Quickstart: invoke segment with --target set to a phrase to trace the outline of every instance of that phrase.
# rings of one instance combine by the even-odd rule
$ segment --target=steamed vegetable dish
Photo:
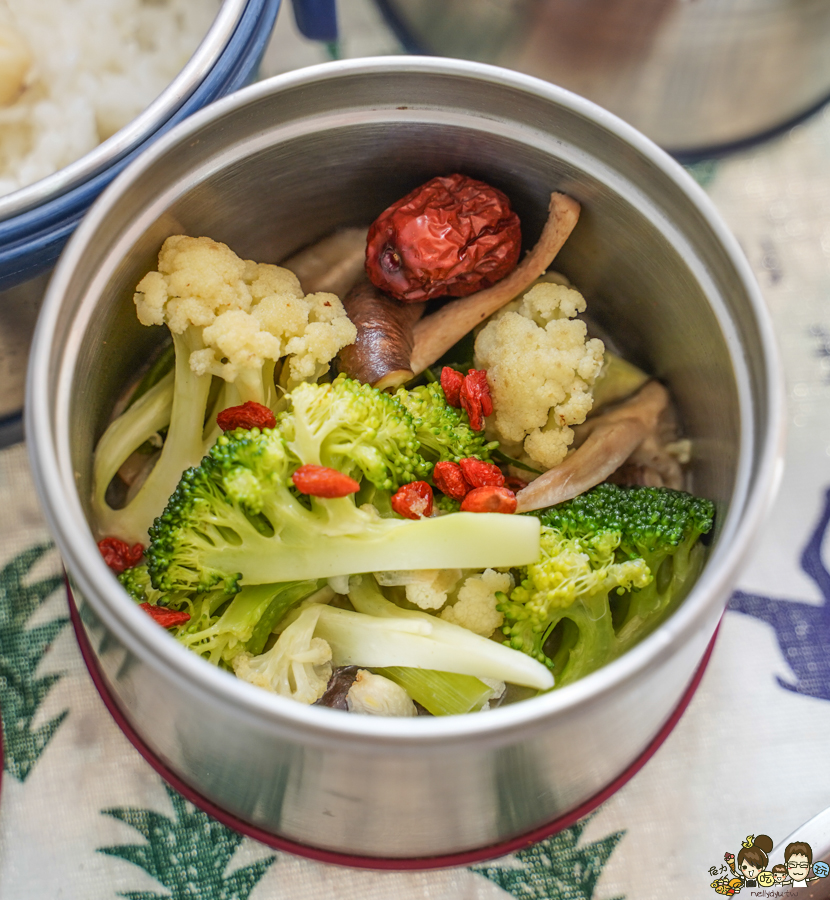
[[[614,659],[655,628],[685,596],[704,563],[705,548],[698,539],[712,528],[713,504],[684,491],[692,444],[682,438],[667,388],[587,334],[585,299],[550,266],[578,219],[579,205],[560,193],[551,194],[549,217],[536,245],[521,259],[521,222],[500,190],[456,173],[429,181],[384,211],[370,228],[339,231],[277,266],[242,260],[228,247],[206,237],[172,236],[163,243],[156,268],[141,278],[133,300],[142,325],[166,327],[172,340],[126,394],[95,451],[93,508],[102,553],[132,599],[184,646],[251,683],[303,703],[377,715],[457,714],[478,711],[572,683]]]

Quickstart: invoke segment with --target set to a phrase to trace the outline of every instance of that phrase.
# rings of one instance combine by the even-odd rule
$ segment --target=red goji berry
[[[98,542],[98,547],[106,563],[112,571],[118,574],[138,564],[144,554],[144,548],[139,542],[130,547],[125,541],[112,537],[107,537]]]
[[[248,401],[241,405],[227,408],[217,415],[217,423],[224,432],[238,428],[250,429],[255,427],[260,428],[275,428],[276,420],[272,411],[267,407],[254,401]]]
[[[460,392],[464,381],[464,377],[460,372],[445,365],[442,370],[440,379],[440,383],[445,395],[446,400],[449,405],[455,408],[461,408]]]
[[[444,494],[455,500],[462,500],[473,486],[467,481],[460,466],[456,463],[448,461],[440,461],[433,468],[433,480],[437,488]]]
[[[398,514],[406,518],[415,520],[424,517],[430,517],[433,511],[433,493],[429,483],[422,481],[415,481],[402,486],[391,498],[392,509]]]
[[[480,370],[470,369],[465,377],[465,382],[467,385],[467,392],[472,396],[476,396],[480,401],[483,415],[486,417],[493,413],[493,405],[488,383],[486,370]]]
[[[504,481],[504,486],[516,493],[525,488],[529,483],[520,478],[515,476],[507,476]]]
[[[475,488],[487,486],[503,487],[505,480],[504,475],[496,465],[473,458],[464,458],[459,461],[460,468],[466,480]]]
[[[143,609],[162,627],[168,628],[180,625],[189,621],[191,617],[189,613],[172,610],[164,607],[155,606],[145,602],[138,605]]]
[[[517,506],[517,501],[514,493],[505,487],[486,486],[473,489],[466,496],[461,504],[461,511],[479,513],[486,512],[510,514],[515,513]]]
[[[371,226],[367,238],[366,273],[375,286],[403,302],[418,302],[441,296],[465,296],[499,281],[515,267],[519,257],[521,241],[520,222],[505,194],[485,183],[457,173],[448,176],[433,178],[386,209]]]
[[[460,392],[460,401],[462,408],[466,411],[470,422],[470,427],[479,432],[484,427],[483,418],[493,413],[493,407],[486,376],[486,370],[478,370],[470,369],[464,379]]]
[[[345,497],[358,491],[360,486],[356,480],[336,470],[326,467],[314,465],[303,465],[296,470],[292,476],[293,483],[302,494],[329,499]]]

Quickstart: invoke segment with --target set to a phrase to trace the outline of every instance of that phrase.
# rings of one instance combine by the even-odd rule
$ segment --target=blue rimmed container
[[[107,184],[154,140],[188,115],[249,82],[257,70],[275,22],[281,0],[224,0],[211,28],[187,64],[173,81],[137,118],[83,157],[55,173],[33,184],[0,198],[0,291],[4,291],[33,278],[53,265],[70,235],[90,205]]]

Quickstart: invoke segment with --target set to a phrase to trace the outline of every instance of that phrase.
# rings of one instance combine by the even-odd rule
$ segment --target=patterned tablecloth
[[[5,744],[0,816],[0,896],[5,900],[103,900],[113,898],[195,900],[314,900],[325,897],[360,900],[515,897],[563,900],[716,896],[711,885],[727,850],[737,854],[746,835],[764,833],[778,841],[830,804],[830,578],[821,554],[830,512],[830,108],[767,145],[692,169],[736,234],[757,275],[775,321],[785,366],[789,407],[788,460],[779,500],[723,621],[715,651],[699,691],[674,732],[644,769],[588,819],[538,846],[486,866],[416,874],[378,873],[339,869],[274,852],[217,824],[169,789],[118,730],[95,691],[69,627],[60,564],[36,502],[23,445],[0,453],[0,688]],[[268,73],[325,58],[324,49],[290,42],[284,17],[265,65]],[[350,55],[396,49],[386,34],[365,49],[358,27]]]

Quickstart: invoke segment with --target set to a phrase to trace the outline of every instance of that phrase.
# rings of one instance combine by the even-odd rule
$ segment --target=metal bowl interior
[[[66,193],[94,176],[121,158],[149,137],[165,123],[198,87],[228,44],[244,12],[247,0],[223,0],[213,24],[183,69],[161,94],[136,118],[84,156],[55,173],[10,194],[0,197],[0,222],[37,207],[49,200]]]
[[[747,264],[703,194],[669,158],[626,125],[586,101],[544,83],[486,66],[422,59],[377,59],[317,67],[256,85],[198,114],[155,145],[107,190],[73,238],[53,277],[36,334],[30,367],[27,426],[37,487],[93,636],[106,632],[112,650],[98,653],[103,672],[124,711],[155,753],[182,779],[241,819],[301,843],[364,856],[418,857],[480,848],[532,830],[598,793],[643,751],[677,704],[715,629],[738,565],[771,496],[780,454],[781,393],[770,326]],[[248,258],[275,262],[338,226],[368,223],[390,202],[436,173],[459,170],[489,181],[512,197],[529,245],[541,229],[550,190],[567,191],[584,206],[581,220],[555,265],[584,292],[592,315],[612,333],[633,360],[669,383],[694,446],[694,490],[716,501],[717,523],[705,572],[679,609],[654,633],[622,658],[561,691],[476,716],[400,721],[351,716],[294,704],[238,681],[181,648],[129,603],[99,557],[88,523],[92,450],[121,388],[163,335],[136,322],[132,301],[133,286],[154,263],[161,242],[172,233],[208,234]]]

